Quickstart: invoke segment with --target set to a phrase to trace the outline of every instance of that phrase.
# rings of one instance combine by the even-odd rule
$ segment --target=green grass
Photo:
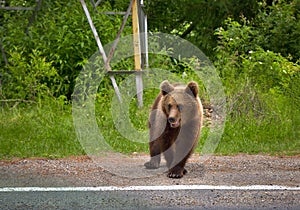
[[[300,141],[299,136],[293,131],[293,127],[292,123],[287,121],[285,122],[268,122],[266,121],[259,124],[255,121],[251,123],[242,121],[244,119],[239,119],[234,122],[227,122],[225,131],[222,139],[216,152],[220,154],[229,155],[241,153],[254,154],[286,155],[295,155],[300,154]]]
[[[0,109],[0,159],[9,159],[15,157],[39,157],[56,158],[77,155],[84,155],[85,153],[77,139],[73,124],[71,104],[63,105],[55,101],[48,100],[48,101],[39,105],[20,105],[13,108],[4,107]],[[227,117],[225,132],[215,152],[219,155],[232,155],[241,153],[252,154],[291,155],[300,154],[300,119],[299,110],[290,108],[285,102],[281,107],[279,103],[275,103],[277,108],[271,106],[270,112],[265,111],[264,115],[258,117],[254,114],[248,113]],[[101,133],[112,148],[116,151],[127,154],[135,152],[144,153],[148,153],[148,145],[147,140],[144,142],[135,142],[127,139],[122,136],[115,127],[111,114],[111,103],[106,101],[112,97],[113,91],[105,97],[98,98],[96,104],[96,119]],[[132,99],[129,110],[131,124],[138,130],[145,130],[147,133],[147,120],[150,107],[156,95],[157,91],[148,90],[150,91],[145,93],[145,101],[144,108],[140,109],[136,108],[136,98]],[[202,138],[196,151],[200,152],[209,131],[208,126],[202,129]]]
[[[61,105],[51,102],[51,104],[44,104],[40,106],[36,105],[32,105],[23,107],[9,108],[4,108],[0,109],[0,159],[5,159],[15,157],[46,157],[53,158],[85,154],[76,138],[75,131],[74,131],[70,107],[65,107],[66,109],[62,108]]]
[[[300,110],[295,106],[293,98],[291,102],[288,97],[274,97],[270,96],[264,96],[264,103],[260,108],[264,112],[260,112],[254,109],[250,109],[235,115],[229,116],[227,120],[223,137],[217,150],[218,153],[223,154],[234,154],[238,153],[259,154],[284,155],[295,155],[300,154]]]

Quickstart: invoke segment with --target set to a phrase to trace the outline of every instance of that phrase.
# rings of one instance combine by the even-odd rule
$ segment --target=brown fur
[[[199,89],[196,82],[190,82],[187,86],[177,85],[179,84],[173,85],[167,81],[161,83],[161,90],[152,107],[149,119],[150,139],[149,145],[151,158],[150,161],[144,164],[146,168],[151,169],[159,168],[161,160],[161,154],[163,154],[166,160],[168,169],[168,176],[171,178],[181,178],[186,173],[185,164],[192,153],[198,142],[199,137],[202,124],[203,109],[198,94]]]

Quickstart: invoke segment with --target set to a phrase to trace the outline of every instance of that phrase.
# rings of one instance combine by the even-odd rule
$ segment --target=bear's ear
[[[199,89],[198,86],[199,85],[195,82],[193,81],[189,83],[188,84],[185,90],[186,92],[187,93],[195,97],[197,97]]]
[[[162,82],[160,86],[161,91],[162,95],[165,95],[173,91],[174,89],[174,87],[170,84],[168,80],[166,80]]]

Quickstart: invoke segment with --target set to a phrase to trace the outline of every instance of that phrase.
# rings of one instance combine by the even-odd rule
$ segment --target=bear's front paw
[[[169,178],[182,178],[184,174],[185,175],[187,172],[187,170],[183,168],[173,168],[169,170],[168,175]]]
[[[148,169],[155,169],[159,168],[159,163],[157,163],[159,162],[149,161],[144,164],[144,166]]]

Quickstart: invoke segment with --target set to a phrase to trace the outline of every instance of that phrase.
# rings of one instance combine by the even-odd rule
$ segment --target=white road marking
[[[248,191],[246,190],[255,191],[279,191],[277,190],[286,191],[300,191],[300,186],[296,186],[292,187],[291,186],[269,185],[252,185],[242,186],[212,185],[165,185],[161,186],[130,186],[124,187],[110,186],[88,187],[8,187],[0,188],[0,192],[75,192],[98,191],[157,191],[180,190],[241,190]]]

